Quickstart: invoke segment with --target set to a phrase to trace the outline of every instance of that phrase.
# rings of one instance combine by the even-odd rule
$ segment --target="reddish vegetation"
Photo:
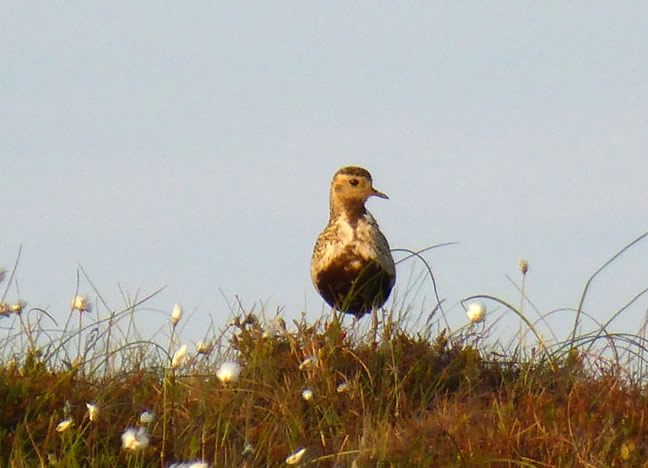
[[[564,356],[548,355],[525,361],[495,357],[470,345],[468,338],[451,340],[442,335],[432,342],[406,334],[393,323],[374,346],[365,339],[353,340],[335,322],[325,329],[301,324],[296,332],[267,338],[254,318],[239,326],[230,343],[230,352],[235,350],[244,370],[239,381],[223,384],[214,377],[218,357],[197,361],[175,374],[152,358],[101,377],[88,375],[85,365],[65,369],[48,366],[36,351],[29,352],[21,364],[7,364],[0,369],[0,441],[0,465],[29,466],[56,459],[61,466],[150,466],[171,461],[203,459],[214,466],[284,466],[286,457],[299,448],[306,447],[305,461],[313,466],[400,466],[531,466],[546,467],[583,466],[648,466],[648,400],[644,388],[628,378],[619,366],[589,359],[576,349]],[[138,454],[121,450],[120,433],[137,424],[140,412],[151,408],[156,416],[150,426],[151,444]],[[65,416],[66,400],[75,425],[66,432],[57,433],[54,428]],[[85,402],[97,402],[101,413],[96,424],[88,421]],[[316,364],[299,368],[306,356],[317,356]],[[312,389],[314,398],[305,402],[300,395],[304,388]],[[344,381],[349,385],[343,393],[336,390]]]

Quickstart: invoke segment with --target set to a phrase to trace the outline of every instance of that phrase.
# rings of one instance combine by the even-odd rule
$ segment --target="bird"
[[[358,318],[382,306],[387,300],[395,283],[395,265],[387,239],[380,230],[377,222],[364,205],[369,197],[388,199],[387,195],[373,187],[372,177],[368,170],[357,166],[346,166],[338,170],[333,177],[330,189],[330,211],[328,224],[319,235],[314,247],[310,267],[311,279],[316,290],[333,309],[353,315]]]

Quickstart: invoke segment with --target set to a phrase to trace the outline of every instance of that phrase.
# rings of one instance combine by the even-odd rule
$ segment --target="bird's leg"
[[[335,306],[333,306],[332,311],[332,318],[333,320],[338,322],[339,324],[339,319],[337,307]]]
[[[336,306],[332,306],[332,313],[330,319],[327,323],[328,323],[327,328],[333,325],[336,325],[338,329],[341,328],[341,324],[344,314],[340,315],[339,310]]]
[[[372,348],[375,349],[377,344],[378,321],[377,307],[373,306],[375,307],[372,307],[372,325],[371,330],[372,344]]]

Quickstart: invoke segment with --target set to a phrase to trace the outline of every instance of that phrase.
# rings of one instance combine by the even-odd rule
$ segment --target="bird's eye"
[[[352,186],[357,186],[359,183],[358,179],[352,179],[349,181]]]

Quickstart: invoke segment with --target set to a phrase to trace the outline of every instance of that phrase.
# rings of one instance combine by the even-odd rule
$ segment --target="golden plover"
[[[330,216],[328,224],[319,236],[314,248],[311,264],[311,277],[315,288],[328,304],[338,310],[352,314],[359,318],[384,304],[389,296],[395,281],[395,266],[388,242],[372,215],[365,209],[365,203],[369,197],[374,196],[387,199],[386,195],[373,187],[371,174],[364,168],[352,166],[340,168],[334,175],[330,190]]]

